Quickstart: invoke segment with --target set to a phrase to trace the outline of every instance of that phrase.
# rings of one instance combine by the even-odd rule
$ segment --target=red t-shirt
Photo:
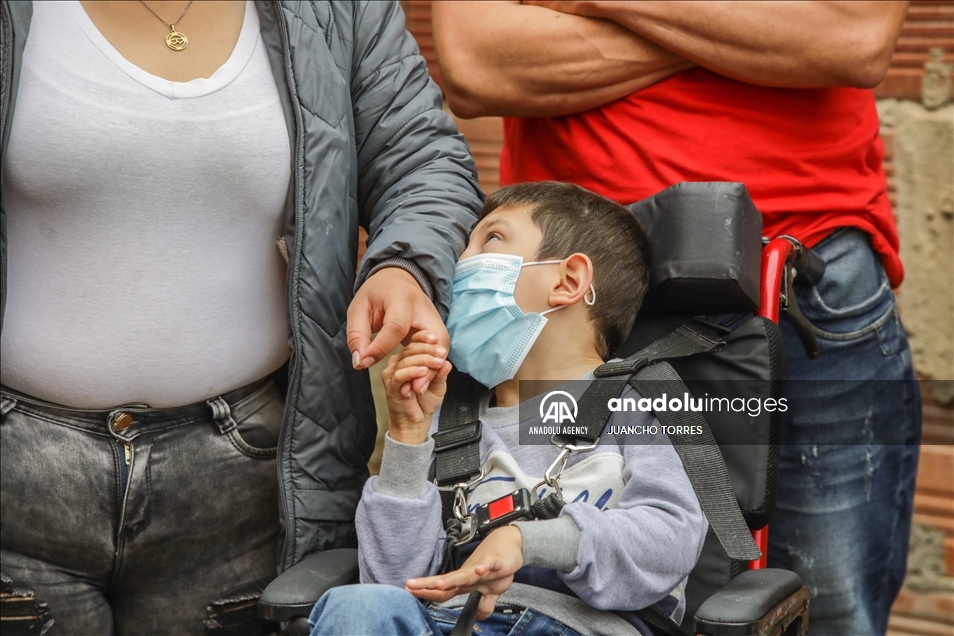
[[[571,181],[626,205],[682,181],[731,181],[745,184],[757,208],[763,213],[764,236],[793,235],[811,248],[837,227],[854,226],[869,233],[893,286],[900,285],[904,272],[898,255],[899,241],[887,194],[882,162],[884,154],[873,93],[869,90],[846,88],[810,89],[769,88],[736,81],[703,69],[692,69],[600,108],[564,117],[504,119],[505,143],[501,158],[501,185],[530,181],[552,180]]]

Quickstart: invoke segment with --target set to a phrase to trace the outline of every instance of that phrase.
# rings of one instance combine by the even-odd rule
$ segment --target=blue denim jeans
[[[793,329],[783,324],[786,352],[786,395],[790,406],[783,423],[778,511],[769,528],[769,566],[795,570],[812,592],[810,627],[812,636],[870,636],[886,633],[888,613],[905,575],[921,420],[920,395],[904,330],[899,319],[896,303],[878,256],[871,250],[867,235],[854,229],[836,231],[815,248],[828,267],[818,286],[796,285],[797,300],[805,316],[814,324],[821,355],[809,360]]]
[[[276,447],[282,420],[283,396],[271,379],[198,404],[156,410],[137,404],[106,410],[74,410],[3,389],[0,428],[0,569],[15,588],[34,593],[38,602],[46,604],[52,626],[47,635],[203,635],[206,631],[207,607],[232,588],[275,576],[279,528]]]
[[[428,609],[407,591],[393,586],[364,584],[334,588],[324,594],[314,607],[309,618],[313,636],[416,636],[449,635],[453,629],[460,611],[437,608]],[[489,618],[476,622],[474,635],[486,636],[580,636],[576,632],[555,620],[531,609],[497,610]]]

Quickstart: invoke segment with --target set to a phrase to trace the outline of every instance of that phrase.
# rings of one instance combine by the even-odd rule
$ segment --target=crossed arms
[[[606,104],[696,65],[735,79],[767,86],[794,88],[839,86],[874,87],[885,74],[907,10],[907,2],[820,1],[764,2],[628,2],[528,0],[523,4],[512,2],[434,2],[433,9],[435,43],[451,108],[462,117],[493,115],[524,117],[565,115]]]

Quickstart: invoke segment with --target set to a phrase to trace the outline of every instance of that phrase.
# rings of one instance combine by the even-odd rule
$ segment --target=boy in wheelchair
[[[557,445],[521,445],[519,431],[531,415],[540,423],[536,408],[520,408],[519,381],[593,380],[593,373],[628,335],[648,285],[649,267],[648,239],[632,213],[609,200],[571,184],[546,182],[509,186],[490,195],[457,266],[448,325],[452,343],[448,362],[434,335],[420,331],[383,371],[390,420],[380,474],[367,482],[357,512],[361,585],[333,588],[317,602],[309,620],[315,634],[451,634],[470,592],[480,592],[475,634],[652,634],[635,612],[654,605],[677,623],[683,618],[685,581],[702,549],[708,524],[679,457],[666,434],[648,434],[658,422],[650,412],[614,412],[595,447],[570,453]],[[480,402],[479,475],[458,491],[457,518],[464,521],[462,538],[444,528],[447,506],[433,481],[434,438],[452,364],[488,388]],[[511,518],[522,507],[513,494],[523,489],[534,500],[554,491],[563,496],[558,515],[500,525],[478,542],[469,528],[469,515]],[[472,550],[460,566],[447,556],[447,545],[466,541]],[[436,370],[437,375],[420,394],[412,393],[411,381]],[[631,386],[619,397],[640,399]]]

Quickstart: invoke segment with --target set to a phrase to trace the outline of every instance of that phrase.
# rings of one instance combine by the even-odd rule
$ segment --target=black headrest
[[[670,187],[629,207],[647,229],[651,246],[651,266],[650,287],[640,313],[687,313],[701,315],[756,311],[759,302],[762,219],[743,184],[728,182],[683,182]]]

